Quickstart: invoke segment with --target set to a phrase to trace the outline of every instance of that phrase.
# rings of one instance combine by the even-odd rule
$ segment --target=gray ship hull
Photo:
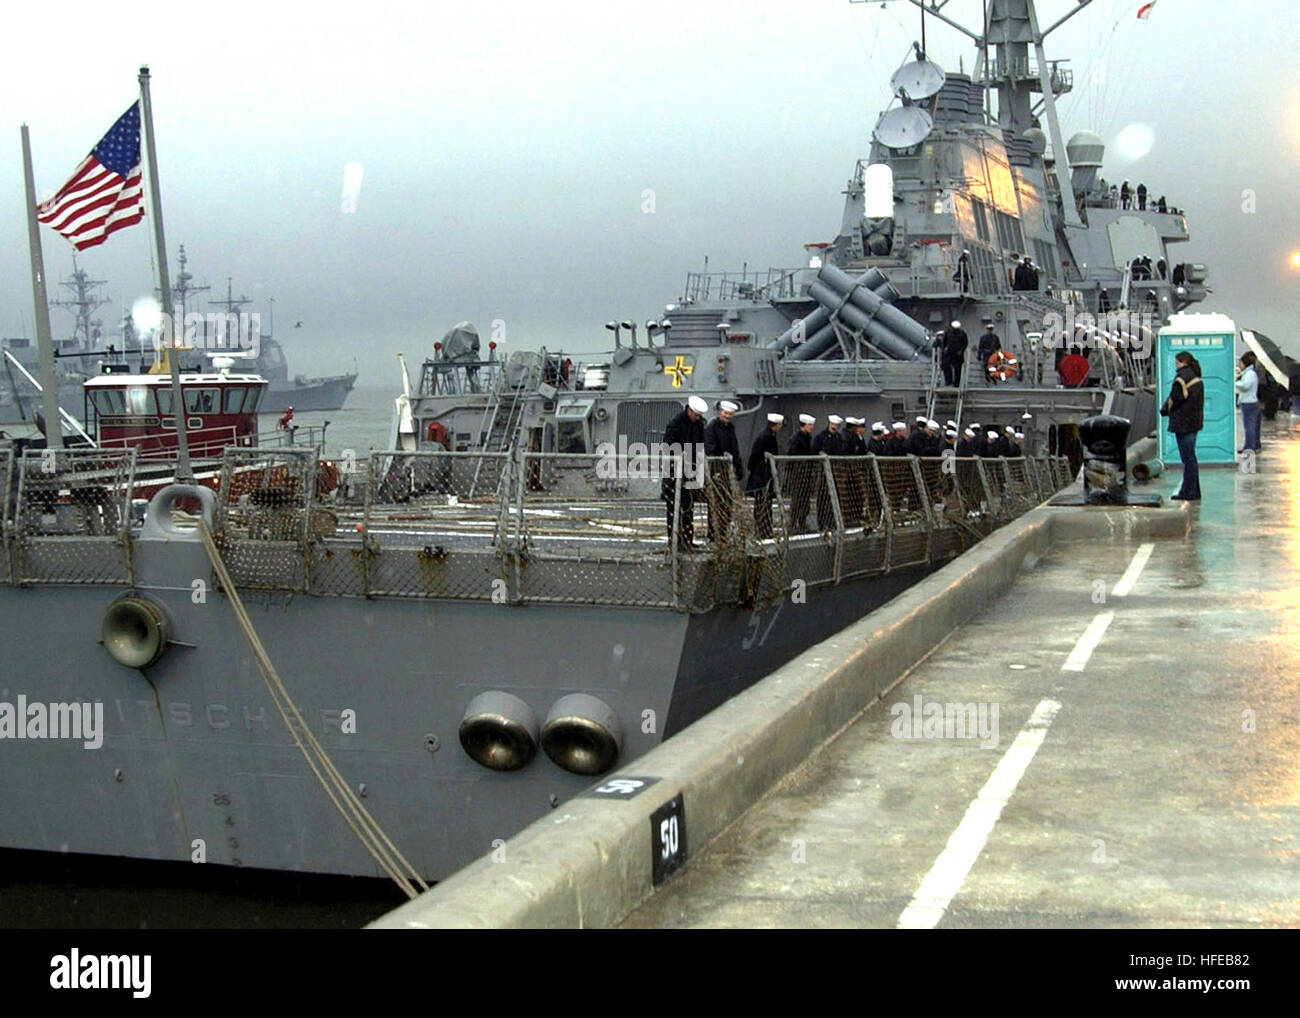
[[[310,380],[302,385],[272,381],[265,394],[260,409],[264,413],[282,413],[292,406],[296,412],[319,411],[334,411],[342,408],[355,383],[357,375],[353,373]]]
[[[288,689],[337,766],[393,840],[428,879],[443,878],[592,783],[592,778],[567,773],[542,755],[518,773],[492,773],[470,760],[457,745],[457,726],[468,701],[485,689],[507,690],[527,701],[540,716],[564,693],[585,692],[602,697],[623,717],[657,719],[624,732],[623,766],[796,654],[896,595],[934,567],[924,567],[810,592],[808,605],[752,612],[730,606],[699,615],[640,609],[246,595],[249,612]],[[165,606],[178,642],[146,675],[115,664],[100,644],[100,621],[107,606],[127,588],[0,588],[0,609],[10,632],[52,636],[6,640],[7,676],[0,701],[103,702],[105,737],[99,750],[54,740],[0,740],[0,845],[16,848],[181,861],[310,872],[382,876],[318,785],[274,708],[228,603],[217,593],[204,604],[192,604],[190,577],[208,575],[201,552],[192,547],[154,563],[171,581],[138,588]],[[345,733],[344,711],[355,711],[355,734]],[[140,549],[143,570],[158,549]]]

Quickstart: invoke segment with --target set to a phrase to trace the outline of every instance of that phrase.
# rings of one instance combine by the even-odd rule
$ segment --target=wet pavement
[[[956,631],[885,696],[745,815],[625,923],[628,927],[1266,927],[1300,924],[1300,435],[1283,415],[1265,429],[1256,473],[1202,467],[1202,499],[1190,539],[1056,545],[983,615]],[[1174,493],[1181,475],[1174,470],[1135,490]]]

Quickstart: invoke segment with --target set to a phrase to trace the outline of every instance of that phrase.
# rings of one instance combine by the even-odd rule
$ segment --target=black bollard
[[[1122,505],[1129,504],[1126,479],[1127,443],[1131,422],[1124,418],[1112,415],[1099,415],[1083,420],[1078,427],[1083,448],[1084,505]]]

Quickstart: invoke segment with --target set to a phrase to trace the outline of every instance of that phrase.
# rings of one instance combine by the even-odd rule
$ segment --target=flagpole
[[[33,293],[35,308],[35,323],[38,346],[47,448],[62,449],[63,445],[58,401],[57,382],[55,377],[53,349],[39,227],[28,127],[23,123],[20,128],[23,153]]]
[[[178,363],[180,339],[183,335],[183,322],[176,321],[172,300],[159,187],[157,161],[149,86],[150,74],[147,66],[141,66],[139,76],[141,99],[141,115],[149,180],[150,202],[157,256],[159,284],[164,314],[168,316],[169,327],[163,333],[171,339],[167,354],[171,380],[173,418],[178,442],[176,477],[179,482],[193,483],[194,479],[190,461],[186,423],[186,409],[183,402]]]

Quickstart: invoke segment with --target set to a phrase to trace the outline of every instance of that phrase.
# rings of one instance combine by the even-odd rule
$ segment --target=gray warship
[[[66,295],[51,303],[74,314],[74,327],[71,335],[54,343],[60,406],[79,409],[82,402],[82,383],[100,370],[96,358],[104,354],[104,323],[95,313],[110,302],[100,292],[106,281],[94,279],[78,265],[74,256],[72,273],[59,285]],[[13,337],[0,341],[0,356],[3,360],[3,370],[0,374],[0,425],[22,424],[34,425],[40,405],[40,395],[34,376],[38,370],[36,344],[29,337]]]
[[[272,335],[270,318],[260,333],[259,346],[255,356],[246,362],[247,369],[267,379],[268,385],[262,408],[264,413],[282,413],[291,407],[297,412],[338,410],[342,408],[358,377],[356,370],[339,375],[312,377],[301,375],[290,377],[288,363],[281,345]],[[209,302],[228,315],[241,313],[251,301],[242,295],[235,297],[232,280],[228,278],[225,298]]]
[[[325,873],[392,876],[394,863],[374,835],[357,836],[363,809],[421,877],[440,879],[615,771],[813,644],[867,613],[1071,482],[1070,435],[1080,419],[1102,411],[1130,416],[1138,434],[1154,422],[1149,362],[1140,356],[1141,331],[1204,295],[1204,267],[1179,265],[1178,280],[1137,270],[1188,235],[1181,213],[1125,208],[1100,187],[1101,143],[1083,132],[1062,144],[1053,100],[1072,85],[1067,69],[1046,59],[1032,0],[991,0],[974,75],[943,73],[920,53],[894,73],[896,99],[849,178],[839,232],[787,269],[689,274],[681,295],[646,319],[611,321],[609,354],[582,361],[551,350],[498,352],[465,323],[451,330],[397,397],[390,450],[322,462],[317,451],[226,448],[215,494],[181,483],[135,501],[136,451],[6,449],[2,610],[8,667],[0,697],[0,844],[9,847]],[[1021,456],[763,456],[771,481],[767,519],[723,457],[653,462],[666,427],[692,397],[734,400],[742,450],[772,414],[937,420],[1023,430]],[[936,334],[958,321],[972,337],[962,373],[948,386]],[[1107,303],[1151,307],[1152,323],[1097,317]],[[41,736],[17,737],[18,697],[44,718]],[[1015,289],[1009,270],[1029,252],[1038,266],[1034,289]],[[976,365],[975,338],[993,324],[999,348]],[[97,732],[69,730],[90,704],[103,705]],[[879,213],[876,166],[889,169],[888,216]],[[1033,115],[1038,103],[1049,126],[1054,161]],[[690,518],[697,541],[679,541]]]

